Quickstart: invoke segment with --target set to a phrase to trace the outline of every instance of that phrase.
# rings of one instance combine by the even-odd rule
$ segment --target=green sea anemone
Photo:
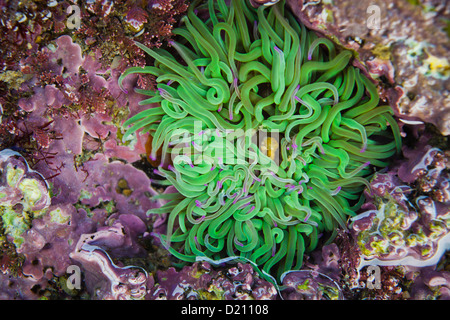
[[[259,266],[264,272],[279,276],[288,270],[301,268],[304,253],[315,249],[322,235],[325,243],[333,241],[339,227],[345,229],[348,216],[354,216],[364,200],[362,192],[376,167],[385,167],[401,145],[399,130],[389,106],[381,105],[375,85],[357,69],[349,64],[353,54],[346,50],[338,51],[330,40],[318,37],[301,24],[285,8],[283,0],[271,7],[253,8],[241,0],[233,0],[230,7],[223,0],[195,2],[182,20],[182,26],[173,30],[177,40],[170,43],[170,48],[152,50],[138,43],[136,44],[154,59],[154,66],[127,69],[118,82],[131,73],[147,73],[156,76],[157,91],[136,90],[150,97],[140,104],[160,103],[133,116],[124,123],[126,137],[141,129],[152,136],[151,158],[155,159],[157,150],[162,150],[163,164],[156,170],[179,192],[159,196],[168,200],[164,206],[148,213],[168,214],[167,234],[160,236],[163,242],[174,256],[186,262],[194,262],[198,256],[216,260],[228,257],[240,257]]]

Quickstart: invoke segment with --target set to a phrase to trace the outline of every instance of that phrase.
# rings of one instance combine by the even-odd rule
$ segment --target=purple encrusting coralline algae
[[[101,159],[89,160],[87,164],[92,173],[83,182],[78,190],[78,197],[52,197],[50,204],[50,194],[52,190],[40,174],[30,169],[18,153],[6,149],[1,152],[2,185],[0,191],[3,197],[0,207],[2,225],[5,235],[3,243],[13,243],[18,254],[25,258],[21,263],[21,276],[33,281],[19,282],[30,287],[21,290],[24,294],[23,298],[28,295],[29,290],[38,283],[42,291],[53,277],[64,277],[68,267],[83,260],[77,245],[95,231],[99,235],[89,244],[102,245],[116,257],[132,257],[145,255],[145,251],[136,243],[136,238],[144,236],[147,229],[145,221],[150,221],[146,214],[146,209],[160,205],[149,199],[154,192],[146,175],[132,166],[118,162],[108,162]],[[2,263],[4,271],[14,266],[10,258],[3,256]],[[66,176],[67,179],[77,180],[76,176]],[[91,265],[84,265],[87,274]],[[126,185],[120,180],[127,176]],[[124,239],[120,238],[120,232],[124,232]]]
[[[424,136],[414,151],[404,147],[404,154],[407,160],[385,173],[377,173],[371,181],[371,193],[366,194],[369,202],[362,206],[366,211],[353,218],[352,228],[356,233],[363,256],[361,266],[374,264],[383,265],[401,265],[424,266],[435,265],[450,246],[450,175],[447,168],[448,160],[440,149],[427,145]]]
[[[130,164],[141,160],[140,154],[145,153],[144,140],[139,136],[133,140],[122,142],[121,120],[142,110],[138,103],[144,97],[132,92],[136,82],[145,84],[144,78],[132,77],[124,85],[131,93],[125,96],[117,84],[118,77],[131,60],[139,66],[140,52],[126,49],[134,40],[124,41],[126,33],[114,28],[109,34],[121,50],[131,52],[128,56],[118,55],[112,65],[103,63],[112,57],[105,57],[104,42],[95,42],[95,35],[80,46],[76,38],[65,35],[44,40],[43,33],[57,27],[59,32],[65,28],[66,2],[45,8],[48,17],[41,21],[38,14],[35,19],[8,20],[8,16],[2,16],[2,46],[11,52],[18,50],[17,54],[9,58],[3,55],[0,59],[1,65],[7,68],[0,76],[2,95],[0,101],[1,136],[0,143],[2,148],[11,147],[21,152],[25,158],[14,151],[2,150],[2,183],[1,216],[2,238],[1,271],[15,275],[17,279],[1,279],[2,297],[24,299],[51,298],[70,295],[80,297],[85,291],[73,292],[65,284],[68,267],[75,264],[84,267],[76,253],[76,245],[86,236],[121,224],[128,234],[141,238],[154,221],[156,227],[163,225],[164,217],[147,216],[146,211],[163,203],[151,199],[156,193],[148,176]],[[175,22],[174,15],[187,9],[182,2],[168,0],[166,6],[149,10],[153,20],[141,36],[154,44],[171,35],[169,25]],[[146,254],[142,250],[131,251],[125,242],[109,254],[115,258],[128,258]],[[35,27],[24,31],[24,37],[14,40],[14,34],[22,29],[22,20]],[[18,4],[17,13],[36,10],[37,6]],[[87,36],[95,19],[83,19],[83,27]],[[133,8],[128,8],[127,21],[134,17]],[[168,14],[172,17],[158,25],[157,21]],[[152,27],[159,28],[165,35],[152,33]],[[117,292],[110,292],[108,298],[120,298]],[[86,8],[92,14],[97,14],[98,7]],[[88,263],[82,275],[89,275]],[[57,14],[58,8],[63,10],[62,15]],[[83,6],[82,17],[87,14]],[[117,2],[115,9],[122,5]]]
[[[139,237],[143,234],[142,226],[156,219],[146,215],[147,210],[159,206],[161,202],[150,199],[157,193],[151,186],[150,178],[142,171],[128,164],[140,160],[139,154],[145,152],[143,142],[139,136],[136,141],[120,142],[121,130],[110,113],[97,114],[94,118],[81,112],[77,118],[55,112],[71,102],[66,97],[78,97],[83,80],[80,76],[81,67],[85,70],[93,90],[106,89],[119,106],[129,109],[132,113],[140,110],[137,104],[142,98],[139,94],[131,94],[125,98],[117,85],[118,72],[112,69],[107,72],[112,75],[108,81],[100,75],[99,65],[92,56],[82,56],[80,46],[64,35],[57,40],[57,47],[49,55],[48,68],[65,79],[66,92],[52,85],[35,87],[33,96],[19,100],[19,107],[28,114],[25,119],[18,119],[16,126],[22,132],[29,132],[38,147],[31,156],[25,153],[31,160],[34,170],[30,169],[25,159],[16,152],[6,149],[2,151],[2,196],[1,205],[2,226],[5,236],[5,245],[9,243],[10,252],[2,254],[2,270],[15,269],[20,276],[31,281],[18,281],[13,283],[21,286],[19,298],[37,298],[55,290],[55,279],[64,279],[68,267],[78,261],[70,257],[83,234],[90,234],[123,219],[121,215],[131,215],[141,223]],[[136,79],[131,79],[126,86],[131,87]],[[46,127],[42,132],[32,128]],[[139,253],[129,251],[129,257]],[[135,223],[130,230],[140,223]]]
[[[450,187],[449,160],[445,152],[428,144],[429,138],[425,133],[417,142],[415,148],[404,147],[403,152],[405,159],[384,173],[377,173],[371,181],[371,189],[366,191],[367,201],[361,209],[367,210],[352,219],[351,230],[355,237],[361,254],[358,270],[362,270],[365,266],[385,266],[389,268],[400,267],[405,281],[413,281],[411,292],[405,291],[404,298],[422,299],[425,294],[430,298],[448,299],[449,277],[450,273],[439,266],[441,259],[445,259],[445,253],[450,247]]]
[[[82,234],[73,252],[70,253],[70,258],[82,264],[85,276],[85,284],[89,293],[93,299],[141,299],[147,294],[147,282],[151,280],[148,275],[145,269],[131,266],[121,267],[115,264],[111,259],[109,254],[113,254],[117,257],[127,257],[143,255],[145,250],[137,243],[137,237],[145,232],[146,226],[144,222],[136,216],[131,214],[123,214],[118,217],[111,226],[106,226],[99,228],[94,234]]]

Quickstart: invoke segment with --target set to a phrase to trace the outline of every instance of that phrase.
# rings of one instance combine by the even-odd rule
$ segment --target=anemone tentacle
[[[228,256],[239,256],[252,261],[266,272],[276,274],[301,267],[304,253],[316,249],[321,234],[329,234],[331,242],[338,228],[345,228],[347,217],[354,214],[361,204],[361,195],[376,167],[385,166],[401,145],[400,134],[390,108],[379,104],[380,100],[374,84],[349,63],[353,55],[348,51],[338,51],[330,40],[318,37],[300,24],[284,6],[284,0],[270,7],[264,6],[255,9],[242,0],[232,0],[229,8],[223,0],[209,0],[202,4],[198,2],[191,6],[181,26],[173,31],[176,37],[170,48],[150,50],[141,44],[137,45],[155,60],[154,66],[128,69],[119,79],[120,84],[127,75],[134,73],[149,73],[156,76],[157,90],[139,90],[149,97],[140,104],[160,103],[159,107],[152,107],[128,119],[123,125],[128,128],[124,138],[140,129],[152,136],[152,159],[162,147],[166,157],[172,157],[172,166],[160,165],[156,171],[178,189],[178,195],[164,195],[168,201],[162,208],[150,210],[149,214],[168,213],[168,232],[160,237],[173,256],[191,263],[198,255],[218,260]]]

